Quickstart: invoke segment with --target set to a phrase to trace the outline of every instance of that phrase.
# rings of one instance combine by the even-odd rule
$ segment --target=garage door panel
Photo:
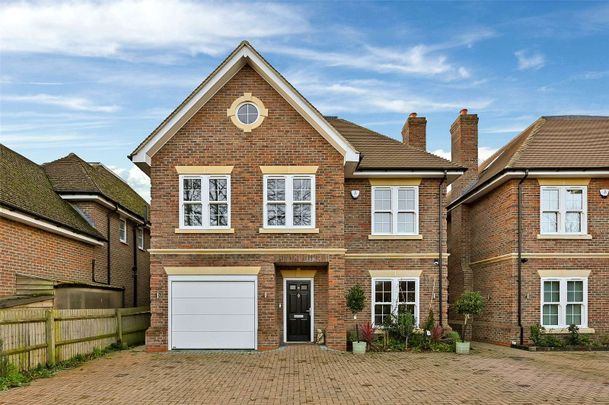
[[[249,349],[254,348],[254,335],[250,332],[191,332],[174,332],[173,337],[174,341],[179,342],[180,346],[175,346],[176,348],[185,349]],[[201,342],[205,342],[205,347],[201,347]]]
[[[173,314],[182,315],[195,315],[199,314],[204,315],[228,315],[243,314],[254,315],[254,298],[228,298],[224,299],[220,298],[173,298],[172,309]]]
[[[177,332],[180,331],[207,332],[218,332],[222,331],[233,332],[252,332],[254,329],[254,321],[253,316],[249,315],[174,315],[172,318],[172,330]]]
[[[237,298],[250,296],[254,296],[254,282],[209,282],[172,282],[172,295],[183,298]]]

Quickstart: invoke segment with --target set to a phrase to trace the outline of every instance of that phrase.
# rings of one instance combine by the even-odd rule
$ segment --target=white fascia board
[[[92,245],[103,246],[104,243],[93,238],[72,231],[68,229],[57,226],[49,222],[44,221],[16,211],[13,211],[0,207],[0,216],[17,222],[63,236],[72,239],[80,241]]]
[[[282,78],[252,50],[247,45],[240,50],[208,81],[205,86],[196,93],[189,102],[178,111],[137,153],[132,156],[132,162],[137,163],[151,164],[151,157],[230,79],[249,61],[253,69],[263,76],[286,100],[293,107],[329,142],[344,156],[345,161],[359,162],[359,154],[320,114],[313,110],[303,98],[293,90],[289,84]]]
[[[60,194],[61,198],[68,201],[93,201],[98,203],[107,208],[114,209],[116,208],[116,205],[110,201],[98,195],[94,194]]]
[[[143,221],[138,218],[134,216],[128,212],[120,208],[117,209],[119,210],[117,210],[120,215],[128,218],[134,222],[139,223],[137,224],[143,225],[144,223],[144,221]]]
[[[352,174],[352,177],[359,178],[441,178],[445,175],[448,177],[464,175],[464,171],[452,170],[435,170],[433,171],[357,171]]]

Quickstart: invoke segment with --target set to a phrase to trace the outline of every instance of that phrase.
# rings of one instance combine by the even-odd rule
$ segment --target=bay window
[[[230,176],[222,175],[185,175],[180,177],[180,228],[191,229],[221,229],[230,227]]]
[[[376,186],[372,188],[372,235],[415,235],[419,233],[418,214],[418,187],[408,186]]]
[[[586,217],[587,209],[587,187],[583,186],[542,186],[540,194],[540,218],[541,234],[585,234],[587,231],[587,221]]]
[[[542,278],[541,283],[541,325],[547,328],[565,328],[572,324],[582,327],[587,327],[587,278]]]
[[[375,326],[379,327],[383,325],[385,321],[389,319],[392,314],[396,315],[400,313],[407,312],[412,314],[418,326],[419,316],[419,278],[401,278],[372,278],[372,321]]]
[[[263,219],[265,228],[315,228],[315,176],[311,175],[269,175],[264,177],[264,208]]]

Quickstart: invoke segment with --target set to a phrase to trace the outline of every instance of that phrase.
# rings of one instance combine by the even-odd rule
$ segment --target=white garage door
[[[171,347],[177,349],[255,349],[255,337],[256,333],[255,318],[255,281],[186,281],[172,280],[171,285]]]

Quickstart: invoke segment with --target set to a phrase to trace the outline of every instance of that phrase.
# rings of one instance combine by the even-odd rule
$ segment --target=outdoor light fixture
[[[360,193],[360,191],[358,190],[351,190],[351,195],[353,199],[357,199],[359,197]]]
[[[600,192],[601,197],[604,199],[608,197],[609,195],[609,189],[601,189]]]

